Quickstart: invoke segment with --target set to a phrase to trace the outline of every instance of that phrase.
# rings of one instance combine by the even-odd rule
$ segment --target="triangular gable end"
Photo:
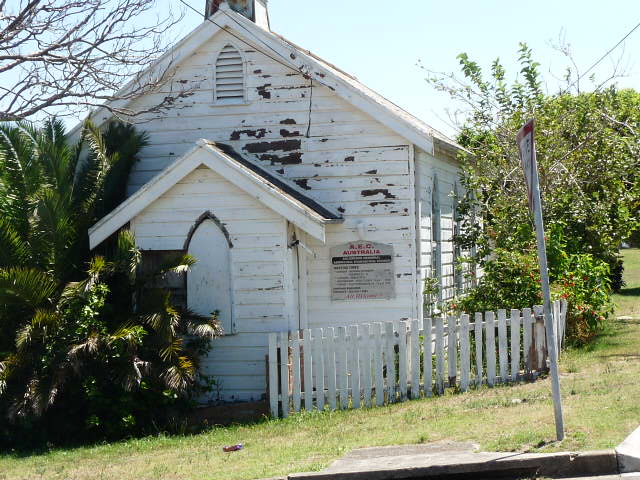
[[[253,165],[245,159],[230,155],[230,152],[206,140],[199,140],[196,146],[166,168],[144,186],[96,224],[89,231],[90,248],[93,249],[140,213],[162,195],[201,165],[206,166],[310,235],[324,243],[325,239],[325,225],[333,223],[341,223],[343,219],[340,215],[321,205],[284,181],[278,179],[272,174],[261,171],[259,166]]]
[[[357,80],[316,56],[272,32],[266,31],[236,12],[224,10],[217,13],[209,20],[205,21],[164,55],[152,66],[140,74],[115,95],[119,97],[125,96],[132,86],[147,78],[155,78],[167,70],[176,68],[203,44],[222,30],[231,31],[234,36],[242,37],[245,43],[267,55],[310,77],[316,82],[332,90],[336,95],[367,114],[426,152],[434,154],[434,142],[457,151],[464,151],[464,148],[364,85]],[[98,124],[102,124],[113,116],[108,108],[102,107],[90,116],[96,119]],[[113,107],[124,109],[132,100],[112,102]],[[79,124],[70,134],[77,135],[81,126]],[[244,38],[247,31],[252,39]]]

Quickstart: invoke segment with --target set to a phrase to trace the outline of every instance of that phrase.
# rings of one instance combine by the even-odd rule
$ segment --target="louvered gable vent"
[[[216,103],[243,103],[245,98],[243,58],[238,50],[231,45],[227,45],[221,51],[216,61],[215,90],[215,99]]]

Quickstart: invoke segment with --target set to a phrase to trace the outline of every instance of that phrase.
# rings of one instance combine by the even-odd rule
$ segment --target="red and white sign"
[[[534,135],[534,120],[529,120],[518,133],[517,138],[517,142],[519,147],[521,163],[523,168],[528,189],[528,197],[530,210],[534,212],[535,206],[534,184],[538,183],[537,164]]]

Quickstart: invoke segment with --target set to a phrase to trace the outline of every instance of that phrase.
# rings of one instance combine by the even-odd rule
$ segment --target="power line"
[[[271,50],[277,55],[282,58],[286,58],[274,49],[258,38],[243,25],[222,9],[221,11],[224,13],[237,24],[240,26],[255,38],[258,43]],[[209,17],[204,18],[219,28],[237,39],[250,48],[255,48],[255,47],[239,36],[215,22]],[[279,59],[268,54],[263,51],[262,54],[273,60],[283,66],[291,70],[296,71],[304,75],[307,75],[299,68],[295,68]],[[184,5],[191,10],[201,16],[201,12],[196,9],[184,0],[178,0]]]
[[[606,58],[616,49],[640,27],[640,21],[619,41],[612,47],[603,55],[590,67],[583,73],[573,82],[566,88],[565,93],[578,82],[583,78]]]

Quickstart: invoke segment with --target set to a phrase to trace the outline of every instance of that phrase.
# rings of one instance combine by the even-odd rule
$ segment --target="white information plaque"
[[[390,245],[364,241],[357,241],[338,246],[331,249],[331,301],[349,301],[387,299],[395,298],[395,276],[393,247]]]

